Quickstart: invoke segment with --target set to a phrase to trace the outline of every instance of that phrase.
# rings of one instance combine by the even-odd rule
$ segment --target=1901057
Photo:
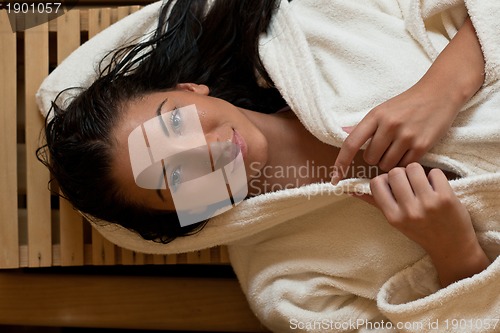
[[[2,6],[10,15],[11,13],[18,14],[58,14],[62,4],[62,2],[43,2],[35,3],[23,2],[9,1],[3,3]]]

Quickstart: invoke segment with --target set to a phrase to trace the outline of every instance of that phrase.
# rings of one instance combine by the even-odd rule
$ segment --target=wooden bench
[[[104,239],[64,200],[50,194],[47,187],[50,176],[47,170],[35,157],[35,149],[41,145],[40,136],[44,123],[36,104],[34,95],[43,80],[53,68],[82,43],[117,20],[139,9],[139,6],[99,7],[93,5],[74,9],[54,20],[23,31],[12,32],[5,9],[0,11],[0,279],[0,324],[23,325],[103,327],[184,330],[258,332],[265,331],[250,311],[236,279],[230,273],[227,251],[224,247],[177,255],[147,255],[120,248]],[[189,267],[191,277],[176,276],[179,267]],[[222,278],[206,273],[218,270],[225,271]],[[15,23],[22,26],[22,19]]]

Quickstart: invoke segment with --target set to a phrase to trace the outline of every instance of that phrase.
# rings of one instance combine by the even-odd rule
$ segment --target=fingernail
[[[332,173],[331,184],[333,185],[337,185],[340,180],[338,176],[338,174],[336,171]]]

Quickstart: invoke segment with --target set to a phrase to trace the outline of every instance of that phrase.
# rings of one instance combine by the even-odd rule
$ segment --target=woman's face
[[[129,137],[132,132],[160,114],[168,113],[175,117],[166,117],[173,120],[172,126],[182,126],[180,116],[179,120],[172,111],[181,108],[194,105],[203,131],[200,135],[204,136],[208,146],[214,143],[227,142],[237,146],[241,151],[246,172],[246,181],[255,176],[251,172],[258,172],[256,165],[264,166],[267,160],[267,141],[264,135],[246,115],[249,111],[240,109],[223,100],[208,96],[209,91],[207,86],[187,83],[178,85],[177,89],[164,92],[153,93],[128,103],[125,107],[124,114],[115,130],[114,134],[117,141],[114,162],[115,177],[121,191],[125,192],[125,197],[132,202],[151,209],[174,211],[175,207],[172,195],[169,188],[157,190],[144,189],[137,185],[132,168],[129,146]],[[175,174],[180,170],[168,170],[166,177],[171,180],[181,175]],[[169,140],[156,139],[153,136],[153,140],[163,141],[152,144],[169,144]],[[213,163],[213,148],[210,154]],[[199,181],[198,189],[203,184]],[[183,148],[174,148],[178,150]]]

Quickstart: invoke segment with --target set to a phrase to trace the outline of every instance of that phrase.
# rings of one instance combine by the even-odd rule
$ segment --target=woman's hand
[[[427,176],[422,166],[417,163],[413,163],[404,168],[396,168],[373,179],[370,184],[374,201],[391,225],[412,240],[419,244],[430,256],[437,270],[442,287],[466,277],[469,277],[485,269],[491,263],[479,245],[468,211],[461,203],[454,193],[442,171],[438,169],[431,170]]]
[[[412,162],[418,161],[449,129],[460,109],[459,103],[451,103],[450,99],[439,94],[433,85],[422,81],[403,93],[387,101],[371,110],[357,126],[350,130],[350,134],[344,142],[336,162],[342,172],[342,166],[349,166],[354,156],[352,152],[356,153],[364,143],[371,139],[363,155],[365,161],[370,165],[378,165],[383,171],[387,171],[397,166],[405,166]]]
[[[418,161],[447,132],[462,106],[478,91],[484,80],[484,58],[472,23],[468,18],[456,35],[438,57],[423,77],[410,89],[372,109],[358,125],[348,130],[349,135],[344,142],[334,165],[337,175],[332,178],[333,185],[344,178],[344,174],[363,144],[370,140],[363,157],[367,163],[373,165],[377,165],[386,172],[396,166],[405,166],[412,162]]]

